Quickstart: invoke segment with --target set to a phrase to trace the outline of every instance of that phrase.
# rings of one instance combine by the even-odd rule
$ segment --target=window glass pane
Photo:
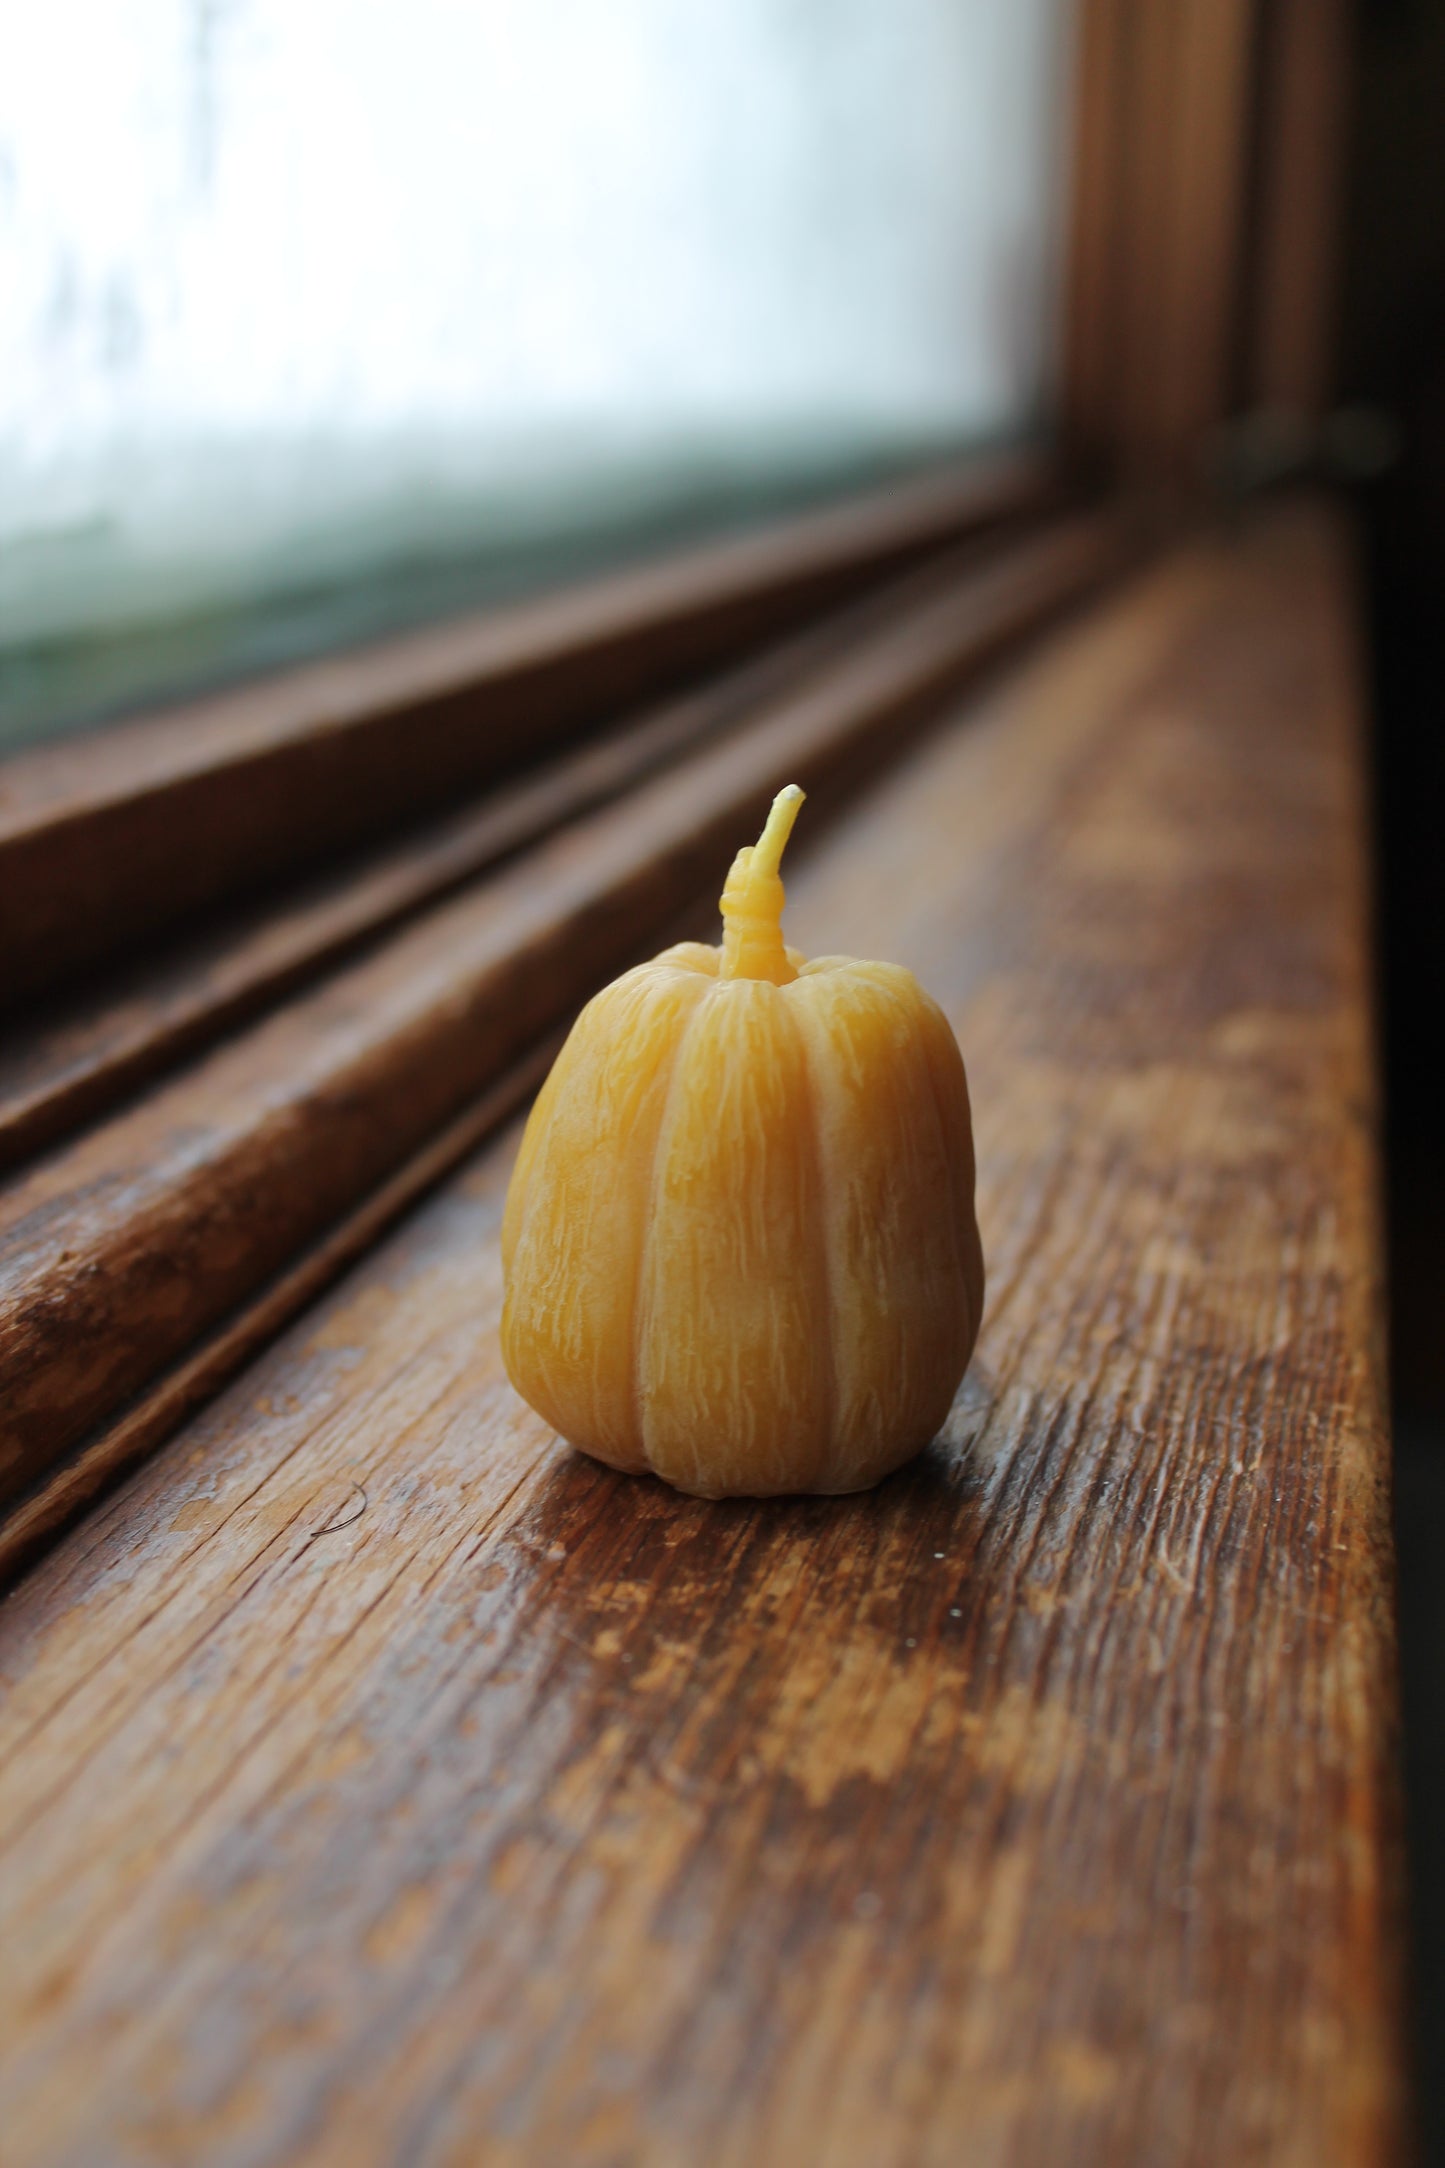
[[[911,461],[936,446],[1028,430],[1048,397],[1065,30],[1060,0],[252,0],[53,0],[7,13],[0,42],[0,637],[11,737],[147,690],[434,613],[613,549]]]

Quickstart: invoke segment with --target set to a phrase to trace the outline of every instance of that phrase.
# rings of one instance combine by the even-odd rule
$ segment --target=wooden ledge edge
[[[540,1043],[239,1312],[152,1385],[124,1413],[81,1446],[0,1519],[0,1592],[6,1591],[86,1511],[209,1400],[397,1221],[531,1098],[542,1083],[566,1035],[558,1029]]]

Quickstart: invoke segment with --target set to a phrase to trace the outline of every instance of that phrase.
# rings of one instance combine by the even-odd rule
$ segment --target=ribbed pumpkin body
[[[532,1111],[504,1215],[503,1358],[516,1389],[574,1446],[624,1471],[650,1470],[684,1491],[709,1496],[852,1491],[872,1484],[920,1450],[944,1420],[974,1345],[982,1309],[983,1267],[973,1203],[974,1160],[964,1067],[947,1020],[906,969],[847,958],[789,959],[790,983],[719,975],[721,950],[685,943],[627,974],[598,995],[581,1015]]]

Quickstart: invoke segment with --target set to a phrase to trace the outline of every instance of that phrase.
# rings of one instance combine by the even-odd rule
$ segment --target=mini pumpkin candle
[[[582,1011],[533,1108],[512,1178],[503,1224],[503,1355],[519,1393],[571,1444],[620,1470],[654,1472],[682,1490],[706,1496],[852,1491],[871,1485],[919,1451],[944,1421],[979,1330],[984,1273],[973,1203],[974,1159],[965,1069],[947,1019],[906,968],[836,956],[807,961],[783,944],[780,856],[804,794],[794,785],[779,793],[758,845],[739,851],[722,897],[723,947],[683,942],[613,982]]]

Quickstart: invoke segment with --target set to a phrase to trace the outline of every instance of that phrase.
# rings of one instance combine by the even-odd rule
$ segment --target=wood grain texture
[[[1072,630],[901,764],[790,882],[790,930],[802,946],[906,961],[946,1004],[971,1065],[991,1294],[978,1357],[942,1439],[912,1470],[859,1499],[710,1507],[571,1457],[508,1392],[497,1360],[498,1225],[513,1141],[484,1154],[74,1535],[0,1609],[0,2120],[7,2168],[403,2164],[824,2164],[824,2168],[1377,2168],[1399,2156],[1390,1585],[1366,954],[1359,685],[1347,557],[1328,518],[1281,510],[1238,541],[1195,547]]]
[[[817,776],[822,805],[1002,646],[1116,566],[1129,546],[1127,521],[1101,514],[1082,516],[909,595],[864,636],[793,675],[696,754],[446,902],[98,1127],[33,1165],[0,1190],[0,1508],[11,1505],[276,1274],[463,1109],[655,932],[719,882],[740,836],[756,833],[772,793],[796,770]]]
[[[249,1302],[157,1378],[117,1418],[49,1472],[0,1523],[0,1587],[7,1587],[117,1476],[135,1465],[208,1401],[288,1323],[382,1237],[389,1227],[462,1161],[541,1085],[565,1034],[544,1039],[338,1222],[262,1287]]]
[[[13,1003],[221,900],[258,892],[341,851],[393,833],[403,821],[451,809],[457,798],[555,748],[570,734],[667,691],[970,532],[1042,506],[1057,494],[1052,462],[1039,455],[983,457],[728,540],[283,673],[101,732],[40,747],[0,764],[0,1004]]]

